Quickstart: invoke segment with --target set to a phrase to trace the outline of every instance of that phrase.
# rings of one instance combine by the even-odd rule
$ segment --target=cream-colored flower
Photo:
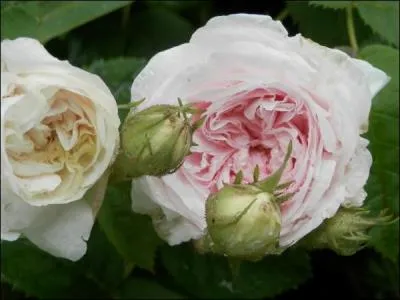
[[[1,44],[1,232],[1,238],[5,240],[15,240],[22,234],[41,248],[57,256],[77,260],[85,253],[87,240],[94,221],[93,213],[89,203],[82,199],[85,194],[100,178],[113,160],[119,144],[118,128],[120,123],[116,102],[110,91],[99,77],[71,65],[66,61],[61,61],[51,56],[38,41],[28,38],[19,38],[15,40],[4,40]]]

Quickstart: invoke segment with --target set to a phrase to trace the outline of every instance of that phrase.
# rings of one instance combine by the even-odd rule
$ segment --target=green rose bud
[[[300,247],[304,247],[308,249],[322,249],[327,248],[333,250],[339,255],[348,256],[352,255],[366,246],[370,238],[367,231],[374,226],[389,224],[391,220],[391,216],[385,216],[383,211],[379,216],[370,216],[368,211],[363,208],[341,208],[332,218],[328,219],[320,226],[304,238],[299,244]]]
[[[206,203],[206,220],[208,228],[208,232],[214,244],[214,250],[229,256],[258,260],[268,253],[276,252],[278,246],[281,224],[281,217],[278,203],[274,202],[274,196],[254,186],[248,185],[227,185],[218,192],[210,197]]]
[[[192,144],[192,134],[196,124],[192,126],[186,115],[187,112],[194,112],[194,109],[188,106],[160,105],[155,105],[143,110],[139,112],[131,111],[126,118],[122,126],[121,133],[121,151],[114,165],[114,179],[129,179],[145,175],[158,176],[162,176],[173,172],[180,167],[186,155],[190,154],[190,148]]]
[[[256,261],[269,254],[279,254],[284,250],[279,248],[279,241],[281,226],[281,216],[279,204],[291,196],[280,193],[279,190],[288,187],[289,183],[281,185],[278,185],[284,169],[291,153],[292,145],[290,142],[286,156],[282,165],[274,174],[262,181],[258,182],[259,171],[257,167],[254,172],[254,182],[251,184],[241,184],[242,172],[238,173],[234,184],[226,185],[217,192],[209,196],[206,202],[206,213],[207,233],[200,239],[193,244],[200,253],[208,252],[212,252],[235,258]]]

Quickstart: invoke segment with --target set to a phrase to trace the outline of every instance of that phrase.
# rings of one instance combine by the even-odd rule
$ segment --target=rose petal
[[[172,198],[166,198],[171,201],[165,201],[165,197],[160,197],[162,192],[163,193],[168,196],[166,192],[167,188],[162,189],[163,185],[152,185],[160,179],[147,176],[132,181],[131,198],[132,196],[132,208],[134,212],[148,214],[152,216],[154,225],[159,235],[166,240],[171,245],[182,243],[194,237],[200,237],[203,233],[202,229],[185,218],[174,209],[175,205]],[[161,204],[157,201],[162,201],[162,204]]]
[[[81,200],[60,206],[55,205],[42,210],[40,218],[36,219],[34,223],[24,230],[23,233],[26,237],[40,248],[55,256],[69,259],[73,261],[79,260],[86,252],[87,247],[86,242],[89,237],[94,221],[91,208],[85,200]]]
[[[20,182],[23,186],[25,191],[32,194],[37,194],[54,191],[61,183],[62,182],[61,177],[55,174],[51,174],[49,175],[42,175],[29,178],[23,178],[19,179]]]

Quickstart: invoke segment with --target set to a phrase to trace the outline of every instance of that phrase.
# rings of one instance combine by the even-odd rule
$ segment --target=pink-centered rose
[[[289,141],[293,141],[293,152],[280,182],[295,181],[287,188],[286,193],[295,193],[293,197],[281,204],[282,224],[280,235],[281,247],[290,246],[319,226],[327,218],[334,216],[340,206],[361,206],[366,196],[363,187],[367,181],[372,159],[367,147],[368,141],[359,135],[367,131],[371,100],[374,96],[389,80],[387,75],[364,61],[352,58],[340,51],[324,47],[298,35],[290,37],[281,23],[273,20],[269,16],[237,14],[213,18],[193,34],[190,42],[159,53],[152,58],[132,84],[132,101],[146,97],[140,109],[157,104],[176,104],[178,96],[186,103],[193,103],[205,109],[205,121],[202,127],[195,132],[193,140],[196,145],[191,148],[191,153],[177,172],[161,178],[143,177],[132,182],[132,203],[134,211],[151,215],[158,233],[172,245],[201,237],[206,230],[205,213],[205,202],[209,194],[221,188],[224,182],[231,184],[239,171],[243,172],[244,182],[252,183],[254,169],[258,164],[261,180],[273,172],[282,164]]]

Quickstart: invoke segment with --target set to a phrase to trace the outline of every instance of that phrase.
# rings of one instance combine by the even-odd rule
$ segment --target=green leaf
[[[1,292],[1,299],[14,300],[28,299],[21,291],[18,291],[5,281],[2,280],[0,288]],[[28,298],[30,300],[32,299],[30,299]]]
[[[371,299],[399,299],[400,295],[399,276],[399,265],[396,263],[394,263],[390,260],[382,258],[379,254],[375,255],[369,255],[364,268],[366,269],[365,276],[362,276],[361,281],[365,281],[364,286],[368,287]]]
[[[197,254],[189,244],[185,244],[180,246],[170,247],[165,246],[161,248],[161,253],[162,261],[169,274],[174,278],[175,282],[194,296],[205,299],[210,298],[255,298],[272,297],[285,291],[296,287],[311,277],[311,269],[308,256],[305,252],[296,250],[289,250],[278,256],[270,256],[257,263],[243,262],[240,266],[240,268],[233,281],[231,270],[227,261],[223,256],[218,256],[210,254],[202,255]]]
[[[384,38],[389,42],[393,44],[397,47],[399,46],[399,2],[395,1],[354,1],[354,5],[356,6],[361,17],[373,30]]]
[[[352,1],[309,1],[310,6],[311,5],[320,6],[324,8],[339,9],[343,9],[351,5]]]
[[[92,1],[88,2],[82,1],[32,1],[26,2],[18,1],[18,3],[12,3],[2,6],[1,15],[2,22],[1,31],[1,35],[2,39],[7,38],[12,39],[23,36],[35,38],[44,43],[53,38],[61,35],[92,20],[118,9],[131,3],[133,1]]]
[[[370,148],[373,158],[373,164],[367,186],[367,194],[368,192],[367,204],[371,210],[377,213],[383,209],[388,208],[389,212],[397,216],[399,215],[399,132],[398,128],[399,120],[399,50],[383,45],[372,45],[364,48],[359,53],[360,57],[388,74],[391,78],[389,84],[373,99],[368,132],[366,136],[370,141]],[[394,224],[389,226],[383,226],[375,228],[371,231],[372,238],[371,243],[378,252],[394,261],[398,261],[399,247],[399,227]]]
[[[320,6],[310,5],[305,1],[287,1],[287,7],[290,15],[299,28],[299,32],[304,36],[318,43],[328,47],[334,47],[340,45],[349,45],[346,21],[346,10],[339,10],[327,9]],[[358,43],[361,44],[373,35],[371,28],[369,26],[365,25],[358,14],[354,14],[355,29]],[[324,27],[320,25],[324,23]]]
[[[191,36],[194,31],[194,27],[185,19],[169,10],[154,7],[154,8],[144,10],[135,14],[135,18],[132,19],[131,27],[133,28],[132,34],[130,38],[127,55],[138,57],[144,57],[149,58],[157,53],[157,52],[188,42]]]
[[[372,237],[371,243],[376,251],[382,254],[382,256],[389,259],[393,262],[397,264],[399,257],[399,242],[400,244],[399,235],[399,221],[398,221],[390,225],[377,227],[372,229],[370,233]]]
[[[79,269],[76,264],[70,261],[52,256],[42,251],[23,238],[13,242],[1,241],[1,267],[2,277],[15,288],[22,291],[27,295],[42,298],[51,298],[86,297],[91,298],[96,297],[107,298],[107,292],[102,290]]]
[[[119,289],[116,293],[119,299],[185,299],[185,297],[174,291],[168,289],[156,281],[142,278],[129,278]]]
[[[181,11],[197,9],[203,4],[204,4],[204,1],[200,0],[192,0],[188,1],[176,0],[166,0],[162,1],[146,0],[145,3],[151,8],[156,8],[161,7],[170,10],[179,12]]]
[[[144,59],[128,57],[118,58],[107,60],[100,60],[93,62],[90,66],[86,67],[87,70],[100,76],[111,90],[118,104],[125,104],[130,102],[130,90],[133,80],[136,76],[146,64],[146,60]],[[124,110],[119,110],[119,115],[122,122],[129,111],[130,110]]]
[[[98,215],[98,220],[107,237],[127,263],[130,263],[151,271],[153,270],[155,255],[157,248],[162,242],[155,232],[150,217],[134,213],[131,208],[130,189],[131,189],[130,182],[124,182],[117,185],[109,185],[107,189],[106,196]]]
[[[116,250],[114,246],[110,243],[97,222],[96,222],[91,232],[87,247],[87,252],[83,258],[76,263],[81,269],[85,271],[86,276],[96,282],[99,286],[106,287],[108,291],[111,291],[118,287],[123,281],[125,277],[125,271],[126,265],[123,259]]]

